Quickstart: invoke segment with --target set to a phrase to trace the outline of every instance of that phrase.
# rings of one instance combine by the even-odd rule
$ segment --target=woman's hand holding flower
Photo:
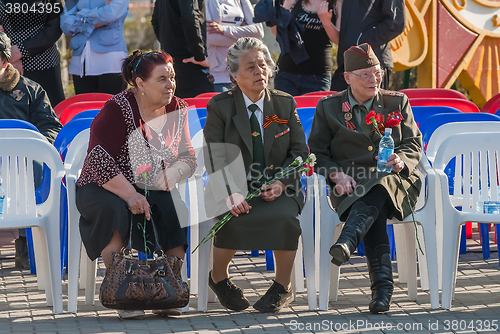
[[[239,214],[248,213],[249,213],[249,211],[252,207],[248,204],[243,195],[239,193],[233,193],[233,194],[227,197],[226,200],[226,204],[228,208],[233,216],[238,217]]]
[[[281,195],[284,190],[286,186],[285,185],[282,181],[278,180],[272,183],[272,184],[261,187],[261,190],[260,195],[262,199],[269,202],[273,201]]]
[[[335,183],[335,189],[339,195],[349,194],[353,193],[355,188],[357,184],[355,180],[350,176],[346,174],[343,172],[332,172],[334,173],[330,173],[329,177],[331,181]]]
[[[137,192],[135,192],[128,198],[126,200],[129,210],[135,215],[144,213],[146,217],[146,219],[150,220],[150,215],[149,204],[145,196],[144,196]]]

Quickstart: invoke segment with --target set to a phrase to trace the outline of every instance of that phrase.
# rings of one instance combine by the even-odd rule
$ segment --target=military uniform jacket
[[[308,143],[311,151],[317,155],[317,164],[315,171],[325,176],[331,186],[330,195],[333,204],[342,220],[345,220],[350,207],[355,201],[366,194],[373,186],[380,184],[386,188],[393,205],[390,216],[401,220],[411,213],[409,204],[398,177],[395,173],[378,173],[376,167],[376,159],[380,137],[377,132],[363,133],[345,123],[352,117],[351,122],[355,122],[354,115],[349,115],[345,103],[349,104],[348,91],[344,90],[321,99],[318,103]],[[395,146],[395,152],[401,158],[405,165],[404,169],[399,173],[403,180],[402,184],[409,194],[412,207],[414,208],[421,184],[416,167],[422,155],[422,145],[421,134],[414,120],[407,96],[402,93],[382,90],[375,96],[372,107],[377,114],[383,114],[386,121],[388,113],[399,112],[403,119],[398,126],[392,128],[392,136]],[[352,194],[340,196],[334,189],[335,184],[330,181],[328,175],[336,171],[341,171],[355,179],[357,186]]]
[[[204,153],[205,165],[210,176],[205,193],[207,214],[211,216],[222,213],[227,210],[225,198],[234,192],[238,192],[246,196],[246,176],[250,172],[253,159],[253,149],[251,128],[247,110],[241,90],[236,87],[228,91],[217,95],[208,102],[206,123],[203,130],[206,143]],[[279,119],[288,120],[283,125],[273,121],[268,127],[263,129],[264,143],[264,153],[267,173],[271,179],[282,168],[287,167],[296,157],[301,156],[304,160],[308,154],[304,132],[296,111],[296,103],[292,96],[280,91],[266,89],[263,109],[264,117],[276,115]],[[281,180],[286,186],[286,192],[280,196],[292,196],[299,206],[299,212],[303,206],[303,196],[300,175],[295,175]],[[240,153],[244,162],[239,165],[235,162]],[[223,169],[224,173],[214,173]]]

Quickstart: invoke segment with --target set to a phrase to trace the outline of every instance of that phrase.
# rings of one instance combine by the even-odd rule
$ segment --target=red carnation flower
[[[390,128],[398,126],[400,122],[400,120],[396,119],[389,119],[385,124],[386,127],[390,127]]]

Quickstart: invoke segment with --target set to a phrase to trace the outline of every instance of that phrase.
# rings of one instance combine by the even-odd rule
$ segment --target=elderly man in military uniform
[[[369,308],[372,313],[381,313],[389,311],[393,288],[393,280],[388,236],[386,230],[387,219],[393,218],[402,219],[411,213],[410,203],[413,208],[420,190],[420,181],[415,168],[422,154],[422,145],[421,134],[414,120],[407,96],[402,93],[381,90],[380,85],[384,73],[376,56],[368,43],[350,47],[344,54],[345,64],[344,78],[349,85],[346,90],[322,98],[318,103],[308,143],[311,151],[317,155],[317,172],[325,176],[329,183],[331,200],[341,220],[345,222],[341,235],[331,249],[332,263],[339,265],[346,262],[363,239],[371,283],[372,297]],[[379,144],[384,127],[392,127],[392,136],[395,146],[394,152],[388,159],[387,167],[393,167],[391,172],[377,172],[376,165]],[[367,120],[367,116],[372,110],[379,121],[378,130]]]

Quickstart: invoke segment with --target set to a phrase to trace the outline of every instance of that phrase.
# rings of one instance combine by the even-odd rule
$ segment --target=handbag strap
[[[157,229],[155,223],[154,223],[152,215],[151,216],[150,221],[152,225],[153,229],[154,241],[155,241],[154,250],[153,252],[158,254],[159,256],[163,256],[164,254],[162,247],[160,244]],[[127,244],[125,248],[125,250],[129,251],[129,254],[131,254],[132,248],[132,243],[133,223],[133,215],[134,217],[133,213],[130,217],[130,229],[129,236]]]

